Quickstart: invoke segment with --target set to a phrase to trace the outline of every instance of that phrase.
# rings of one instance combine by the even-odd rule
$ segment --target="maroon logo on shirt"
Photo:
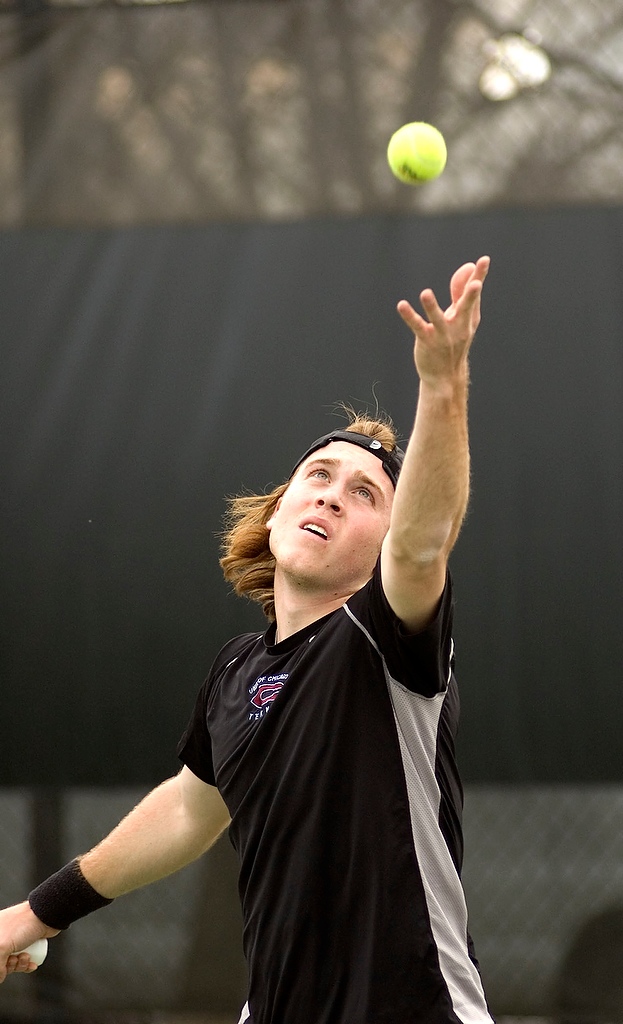
[[[258,677],[248,690],[250,702],[252,709],[249,713],[249,720],[256,720],[262,717],[269,711],[270,707],[287,680],[289,673],[283,673],[272,675],[265,675]]]
[[[283,687],[283,683],[273,684],[266,683],[259,686],[255,694],[251,700],[251,703],[257,708],[262,708],[267,704],[272,702],[276,697],[279,690]]]

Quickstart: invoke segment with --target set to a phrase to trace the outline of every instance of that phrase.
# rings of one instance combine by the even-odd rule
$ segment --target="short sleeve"
[[[448,571],[443,593],[433,620],[425,629],[413,634],[408,633],[390,606],[382,586],[379,560],[369,583],[348,602],[349,607],[364,627],[370,632],[384,659],[391,677],[411,691],[429,698],[447,689],[453,665],[453,646],[452,635],[453,609],[452,580]]]
[[[177,755],[180,761],[184,764],[200,779],[210,785],[216,786],[212,755],[212,747],[207,724],[207,697],[209,680],[206,680],[198,694],[190,720],[177,746]]]

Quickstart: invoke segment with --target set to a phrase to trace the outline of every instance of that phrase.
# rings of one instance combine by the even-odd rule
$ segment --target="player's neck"
[[[291,588],[275,586],[275,602],[276,628],[275,643],[280,642],[314,622],[342,606],[352,594],[338,595],[332,595],[304,592],[300,593],[292,592]]]

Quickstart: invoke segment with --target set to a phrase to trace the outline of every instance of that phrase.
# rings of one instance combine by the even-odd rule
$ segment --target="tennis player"
[[[426,318],[402,300],[397,309],[415,336],[414,359],[420,383],[414,427],[404,455],[389,422],[358,415],[345,429],[319,438],[301,457],[286,482],[268,495],[246,496],[232,501],[221,564],[235,590],[261,603],[270,623],[266,632],[237,636],[218,653],[178,749],[183,766],[179,774],[152,791],[100,844],[40,884],[24,902],[0,912],[0,976],[35,969],[27,953],[15,954],[38,938],[51,936],[121,895],[170,874],[200,856],[226,828],[239,857],[244,949],[248,966],[248,999],[239,1021],[251,1024],[491,1024],[490,1016],[469,934],[462,884],[461,788],[453,749],[459,711],[452,638],[452,586],[447,563],[467,508],[469,486],[468,355],[480,318],[480,297],[490,260],[462,265],[450,281],[451,305],[442,311],[431,289],[419,296]]]

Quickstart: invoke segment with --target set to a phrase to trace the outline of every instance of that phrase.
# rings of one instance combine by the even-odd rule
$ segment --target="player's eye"
[[[372,501],[373,497],[372,492],[368,489],[363,487],[358,489],[358,493],[367,499]]]
[[[309,473],[310,477],[316,477],[328,480],[329,476],[328,472],[324,469],[320,468],[316,468]]]

